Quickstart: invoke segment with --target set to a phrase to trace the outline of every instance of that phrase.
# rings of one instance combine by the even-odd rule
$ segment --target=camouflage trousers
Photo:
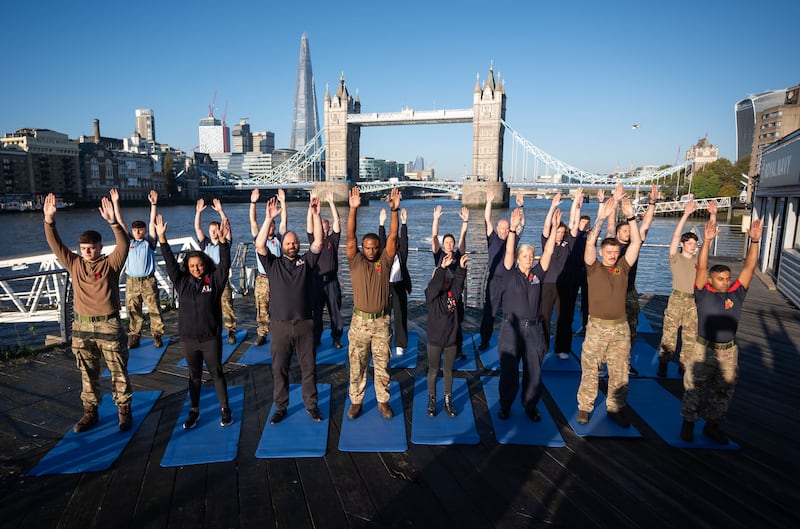
[[[608,411],[615,412],[625,407],[628,390],[628,372],[630,356],[630,345],[629,326],[625,319],[615,320],[603,320],[589,316],[581,357],[582,376],[577,396],[579,410],[591,412],[594,408],[594,404],[598,391],[598,368],[604,361],[608,368],[608,382],[607,405]]]
[[[222,314],[225,328],[229,330],[235,331],[237,326],[237,319],[233,307],[232,286],[228,280],[223,290],[221,300],[222,310]]]
[[[637,336],[637,329],[640,310],[639,299],[639,292],[635,289],[628,290],[626,294],[626,315],[630,333],[630,342],[631,346],[634,344]]]
[[[99,380],[102,356],[111,375],[111,387],[114,400],[117,406],[129,404],[132,396],[127,367],[129,355],[127,347],[127,341],[122,323],[118,317],[103,321],[92,322],[79,320],[77,314],[72,325],[72,334],[71,345],[81,377],[82,388],[81,399],[84,405],[98,405],[101,400]]]
[[[669,298],[666,309],[664,313],[662,337],[659,349],[659,359],[669,361],[677,352],[678,329],[681,328],[682,351],[687,352],[681,356],[688,356],[695,346],[697,331],[698,319],[694,296],[686,294],[682,295],[673,293]]]
[[[260,336],[266,336],[269,332],[269,326],[270,322],[269,315],[270,291],[269,280],[267,276],[259,273],[255,281],[255,292],[254,290],[256,309],[257,334]]]
[[[738,374],[738,347],[733,341],[726,344],[702,343],[698,341],[691,350],[685,349],[683,359],[685,367],[684,382],[685,391],[682,403],[682,415],[686,420],[695,422],[701,417],[710,422],[719,422],[724,420],[733,395]]]
[[[144,302],[148,306],[151,333],[155,336],[160,336],[164,334],[164,325],[161,316],[160,296],[156,280],[154,276],[139,279],[128,277],[126,283],[126,305],[129,318],[129,334],[134,335],[141,335],[144,319],[142,307]]]
[[[371,352],[374,366],[374,383],[376,399],[379,403],[388,402],[390,397],[389,393],[390,377],[388,369],[390,356],[390,327],[391,317],[388,315],[370,320],[353,313],[348,333],[349,347],[348,351],[349,371],[349,394],[351,403],[356,404],[362,403],[365,392],[368,366]]]

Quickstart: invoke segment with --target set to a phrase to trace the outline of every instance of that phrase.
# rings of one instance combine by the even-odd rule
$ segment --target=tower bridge
[[[473,91],[473,107],[465,109],[417,110],[405,108],[398,112],[380,112],[362,113],[360,96],[350,96],[343,74],[333,95],[326,89],[324,100],[324,127],[289,159],[266,175],[244,176],[219,171],[203,174],[206,190],[248,190],[256,188],[317,189],[321,192],[332,191],[337,202],[347,202],[350,187],[357,184],[364,192],[379,192],[394,187],[413,187],[461,195],[463,205],[482,206],[488,190],[493,189],[498,205],[508,205],[509,188],[570,190],[580,187],[587,189],[609,189],[620,183],[632,190],[645,183],[654,182],[687,169],[691,161],[658,171],[602,175],[579,169],[543,151],[509,125],[506,119],[506,95],[504,83],[496,80],[491,64],[485,82],[477,78]],[[358,182],[361,127],[442,124],[473,123],[472,173],[462,181],[442,181]],[[514,160],[510,172],[503,173],[505,132],[511,136],[513,149],[535,160],[528,168],[527,161],[518,168]]]

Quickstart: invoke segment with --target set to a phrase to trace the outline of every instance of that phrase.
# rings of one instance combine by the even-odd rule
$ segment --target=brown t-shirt
[[[389,257],[385,251],[381,252],[378,259],[374,262],[368,261],[361,252],[357,251],[354,257],[348,260],[351,272],[351,282],[353,294],[354,308],[367,313],[377,313],[382,311],[388,306],[390,273],[393,259]]]
[[[74,294],[74,313],[84,316],[105,316],[120,310],[119,283],[120,272],[125,263],[129,248],[127,235],[119,224],[112,225],[117,245],[111,254],[102,256],[97,260],[90,262],[70,250],[61,240],[54,224],[43,223],[47,241],[52,251],[71,276]]]
[[[694,282],[696,274],[697,254],[688,258],[677,252],[674,256],[670,256],[670,266],[672,274],[672,289],[689,294],[693,294],[694,288]]]
[[[591,266],[586,266],[589,296],[589,315],[593,317],[608,320],[626,319],[626,296],[630,266],[622,255],[613,267],[604,266],[600,260],[595,261]]]

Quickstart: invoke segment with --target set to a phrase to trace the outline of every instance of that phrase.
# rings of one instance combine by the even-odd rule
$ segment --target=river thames
[[[447,199],[412,199],[401,202],[407,210],[410,247],[408,264],[414,285],[411,300],[424,301],[424,290],[433,268],[433,260],[430,253],[431,229],[434,208],[440,204],[445,212],[440,220],[439,235],[453,233],[457,238],[461,226],[459,201]],[[655,217],[640,258],[637,287],[640,293],[668,295],[671,289],[671,279],[667,258],[667,247],[679,218],[673,217]],[[50,253],[43,233],[41,212],[7,214],[0,216],[0,260]],[[466,246],[472,257],[468,291],[468,304],[475,305],[480,301],[479,286],[482,282],[486,259],[486,243],[482,209],[472,209]],[[78,234],[87,229],[98,229],[106,243],[113,243],[113,233],[94,208],[58,211],[56,218],[59,233],[66,244],[76,250]],[[168,223],[168,238],[194,237],[195,206],[182,205],[158,208]],[[526,225],[521,241],[536,245],[537,257],[541,251],[540,239],[542,226],[551,201],[542,199],[528,199],[525,203]],[[248,203],[231,203],[222,205],[231,222],[235,242],[251,242]],[[370,231],[377,232],[379,213],[384,204],[374,200],[359,210],[358,237]],[[342,239],[340,247],[340,275],[345,296],[350,292],[349,276],[344,255],[348,207],[338,207],[342,222]],[[288,202],[288,228],[302,233],[305,228],[307,206],[301,202]],[[736,250],[742,248],[744,238],[736,226],[727,227],[728,249],[723,254],[727,257],[742,257]],[[122,212],[127,225],[136,219],[146,220],[150,210],[144,199],[141,207],[124,207]],[[704,217],[695,217],[688,222],[686,228],[702,235]],[[218,214],[209,207],[202,214],[203,228],[207,230],[208,221],[219,220]],[[263,193],[257,208],[257,220],[262,223],[265,215],[265,201]],[[582,212],[594,218],[598,204],[592,202],[584,205]],[[494,209],[493,220],[509,216],[508,209]],[[566,223],[571,202],[565,199],[560,206]],[[246,262],[253,267],[253,254],[251,245]],[[330,218],[330,209],[326,205],[322,208],[323,217]]]

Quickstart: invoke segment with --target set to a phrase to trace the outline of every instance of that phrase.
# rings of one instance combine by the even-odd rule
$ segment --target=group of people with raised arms
[[[597,392],[600,365],[608,365],[608,416],[623,427],[631,424],[626,409],[630,355],[639,307],[634,277],[639,253],[652,219],[658,192],[655,185],[641,226],[631,203],[619,185],[607,201],[600,192],[596,223],[590,231],[590,217],[580,214],[584,194],[580,188],[571,204],[569,223],[562,223],[561,194],[556,194],[543,221],[542,250],[537,262],[533,245],[519,243],[525,224],[523,197],[518,195],[509,219],[492,220],[493,191],[487,192],[484,214],[488,255],[480,350],[490,347],[497,311],[503,314],[497,344],[500,361],[500,417],[506,420],[518,393],[529,420],[540,421],[541,367],[553,331],[555,352],[561,359],[569,359],[574,309],[579,290],[585,336],[581,357],[582,376],[577,396],[579,424],[589,422]],[[219,401],[221,427],[233,423],[221,361],[223,328],[233,344],[237,325],[230,298],[231,226],[219,200],[211,201],[221,220],[210,224],[206,236],[199,221],[206,202],[198,199],[194,225],[202,251],[188,252],[179,265],[166,238],[168,222],[156,212],[158,194],[151,190],[149,228],[140,220],[125,228],[117,191],[113,189],[98,209],[115,234],[116,249],[104,257],[100,233],[90,230],[79,235],[80,255],[73,254],[61,241],[55,226],[55,197],[50,193],[44,203],[45,234],[53,252],[69,271],[75,293],[72,346],[82,378],[83,415],[73,429],[80,433],[97,424],[99,359],[102,354],[109,368],[121,431],[131,428],[131,392],[127,369],[128,351],[140,346],[143,300],[148,306],[154,345],[160,348],[164,331],[154,276],[156,240],[160,245],[168,273],[180,301],[178,334],[189,369],[190,411],[182,426],[188,430],[198,423],[203,361],[209,369]],[[254,189],[250,198],[250,225],[257,256],[256,303],[257,347],[271,339],[274,412],[269,422],[274,425],[286,418],[288,407],[288,373],[291,351],[297,353],[302,375],[302,396],[307,413],[315,422],[324,419],[317,405],[315,350],[321,339],[323,306],[329,309],[333,346],[342,348],[341,290],[338,281],[339,216],[331,193],[325,194],[332,220],[321,218],[321,200],[313,191],[308,206],[306,230],[310,248],[301,256],[299,236],[286,228],[286,198],[282,190],[267,200],[263,225],[255,219],[260,192]],[[712,203],[700,253],[696,234],[682,231],[696,206],[689,200],[673,235],[669,252],[673,281],[659,353],[658,376],[665,376],[668,363],[676,353],[677,329],[682,328],[681,371],[684,375],[682,439],[692,441],[695,421],[706,418],[705,435],[721,445],[729,442],[721,429],[737,376],[738,351],[734,340],[743,301],[756,265],[762,226],[756,219],[749,230],[751,243],[740,277],[731,284],[730,268],[718,265],[708,270],[708,244],[716,235],[716,205]],[[358,248],[357,219],[362,198],[357,186],[350,190],[345,254],[350,268],[354,306],[348,334],[350,420],[360,416],[367,385],[367,366],[372,358],[378,411],[387,419],[395,415],[389,403],[391,340],[394,333],[397,356],[408,347],[407,297],[412,287],[407,267],[408,247],[407,215],[397,188],[387,197],[389,229],[385,231],[386,210],[380,212],[379,233],[367,232]],[[452,400],[453,366],[462,353],[463,292],[469,262],[466,239],[470,210],[461,208],[462,227],[457,241],[451,233],[439,240],[440,205],[433,212],[431,249],[435,268],[424,292],[427,310],[428,416],[437,414],[436,380],[441,362],[444,379],[443,409],[451,417],[458,415]],[[127,260],[127,305],[130,321],[127,337],[120,321],[119,275]],[[556,326],[551,330],[552,309],[556,309]],[[607,237],[600,239],[600,230],[608,223]],[[517,378],[522,361],[522,388]]]

